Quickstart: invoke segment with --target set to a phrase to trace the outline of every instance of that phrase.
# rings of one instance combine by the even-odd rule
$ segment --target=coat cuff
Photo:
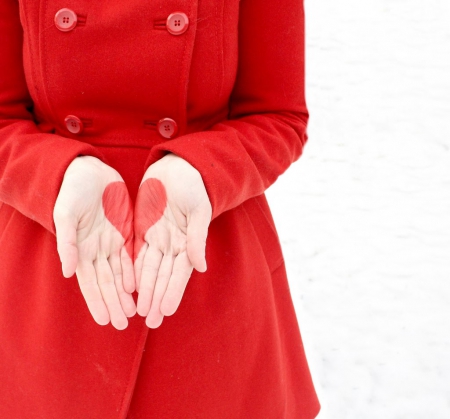
[[[95,146],[79,141],[48,133],[36,132],[36,126],[30,121],[21,121],[12,124],[0,130],[1,137],[0,146],[0,159],[2,163],[0,169],[0,200],[13,207],[27,217],[37,222],[50,232],[56,236],[56,231],[53,219],[54,206],[60,190],[66,169],[75,158],[81,155],[90,155],[98,158],[107,164],[106,158]]]
[[[306,125],[297,118],[292,119],[281,114],[265,115],[259,114],[236,120],[227,120],[213,126],[211,130],[190,133],[154,146],[151,150],[145,163],[145,169],[168,153],[176,154],[197,169],[201,175],[212,207],[212,219],[251,198],[262,194],[301,154],[307,138]]]

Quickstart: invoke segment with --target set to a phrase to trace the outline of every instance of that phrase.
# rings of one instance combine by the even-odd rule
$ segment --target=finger
[[[115,279],[108,261],[103,255],[99,255],[97,259],[94,261],[94,265],[101,294],[108,310],[111,320],[112,325],[118,330],[122,330],[126,328],[129,323],[120,303],[115,283]]]
[[[130,294],[134,292],[136,288],[136,283],[133,262],[124,245],[120,252],[120,257],[123,275],[123,284],[125,291]]]
[[[134,243],[134,251],[136,256],[136,260],[134,262],[134,272],[136,284],[136,291],[140,293],[140,285],[144,260],[146,254],[149,246],[148,243],[137,238]],[[137,246],[139,246],[139,250],[137,250]]]
[[[173,266],[172,274],[168,285],[160,306],[160,310],[163,315],[168,316],[173,315],[177,309],[180,303],[188,282],[193,271],[193,267],[185,250],[176,256]]]
[[[90,312],[96,322],[100,325],[105,325],[109,323],[110,319],[109,313],[98,285],[96,271],[91,261],[85,260],[81,260],[76,270],[76,274],[80,289]]]
[[[157,276],[155,288],[151,302],[150,310],[146,319],[146,325],[151,328],[156,328],[160,326],[163,320],[164,316],[160,310],[160,304],[165,293],[167,288],[170,277],[171,277],[174,260],[174,256],[170,253],[166,253],[162,259],[160,267]]]
[[[150,246],[143,258],[141,280],[139,286],[139,293],[137,305],[137,310],[138,314],[144,317],[148,315],[154,293],[155,285],[163,256],[162,252],[157,248]]]
[[[69,278],[74,275],[77,267],[78,261],[77,232],[78,224],[76,218],[67,214],[60,214],[54,213],[54,222],[56,231],[57,249],[61,261],[63,276]]]
[[[125,291],[123,283],[123,273],[121,259],[119,252],[110,255],[108,259],[114,278],[117,292],[121,306],[123,311],[127,317],[132,317],[136,312],[136,306],[133,299],[132,295]]]
[[[197,210],[191,214],[187,227],[187,254],[194,268],[200,272],[205,272],[207,268],[205,253],[207,235],[210,218],[206,210]]]

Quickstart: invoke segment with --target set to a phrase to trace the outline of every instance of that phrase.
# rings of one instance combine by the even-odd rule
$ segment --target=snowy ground
[[[450,0],[305,0],[306,38],[307,100],[310,112],[309,139],[302,156],[267,192],[285,254],[291,289],[308,358],[322,407],[318,419],[450,419]]]

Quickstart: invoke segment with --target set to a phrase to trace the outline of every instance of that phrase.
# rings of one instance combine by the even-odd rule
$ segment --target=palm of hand
[[[105,325],[110,321],[119,330],[126,328],[128,323],[127,318],[136,314],[136,307],[130,292],[134,286],[134,276],[132,260],[130,253],[133,241],[132,218],[132,205],[125,184],[119,174],[109,167],[85,156],[75,160],[66,174],[55,206],[54,213],[58,250],[61,259],[64,276],[69,277],[76,273],[81,292],[94,319],[98,324]]]
[[[134,248],[136,288],[139,293],[137,312],[142,316],[146,316],[146,323],[148,327],[156,328],[162,323],[163,317],[171,315],[177,310],[194,267],[203,273],[206,269],[205,248],[207,231],[211,215],[211,208],[201,178],[189,164],[177,156],[166,156],[147,171],[138,193],[135,209],[135,244]]]

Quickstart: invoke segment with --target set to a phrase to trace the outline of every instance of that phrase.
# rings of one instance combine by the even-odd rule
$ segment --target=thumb
[[[193,266],[198,272],[205,272],[207,269],[206,259],[205,254],[206,242],[210,220],[211,217],[206,209],[202,209],[200,205],[191,213],[187,225],[187,255]]]
[[[58,210],[53,216],[56,230],[57,250],[62,264],[62,269],[64,277],[69,278],[74,275],[78,264],[77,230],[78,220],[72,215],[68,213],[62,213]]]

